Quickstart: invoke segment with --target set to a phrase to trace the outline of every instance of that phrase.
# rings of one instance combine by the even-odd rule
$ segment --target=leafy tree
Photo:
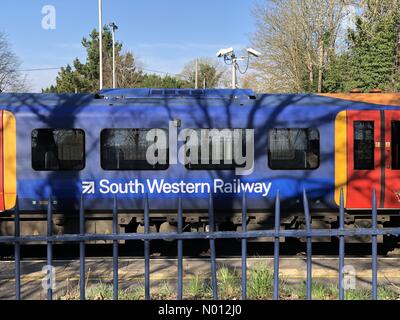
[[[223,79],[225,73],[223,69],[218,62],[208,58],[199,58],[198,61],[198,87],[203,87],[204,83],[206,88],[214,88],[218,87]],[[196,60],[192,60],[185,66],[181,74],[189,83],[190,87],[194,88],[196,80]]]
[[[97,92],[99,87],[99,35],[97,31],[93,30],[88,38],[84,37],[81,43],[88,53],[85,64],[78,59],[74,60],[72,66],[68,65],[62,68],[56,79],[56,85],[43,90],[45,92],[67,93],[82,92]],[[170,76],[162,77],[155,75],[149,75],[144,73],[137,67],[134,55],[130,52],[122,53],[122,43],[116,42],[116,63],[117,87],[122,88],[133,88],[154,87],[159,88],[163,87],[168,88],[179,88],[187,86],[187,83],[179,80]],[[106,88],[112,88],[112,32],[106,27],[104,27],[103,34],[103,86]]]
[[[366,0],[361,2],[363,13],[357,17],[356,22],[355,29],[348,32],[348,50],[336,57],[330,67],[325,80],[325,91],[332,92],[347,92],[352,89],[356,88],[366,91],[377,88],[387,91],[400,91],[400,81],[399,58],[400,50],[399,46],[400,34],[400,9],[398,0]]]
[[[82,63],[79,59],[75,59],[72,66],[68,64],[66,67],[61,69],[56,79],[56,85],[48,88],[43,91],[48,92],[52,92],[63,93],[68,92],[72,93],[76,91],[81,92],[96,92],[99,87],[99,33],[95,30],[93,30],[88,38],[84,37],[82,40],[82,44],[87,52],[86,62]],[[112,35],[110,31],[107,27],[104,27],[103,32],[103,69],[107,66],[112,58]],[[104,76],[104,87],[110,87],[110,81],[112,81],[112,75],[108,75],[109,72],[103,72]],[[119,57],[122,47],[121,43],[116,42],[116,56]]]
[[[324,81],[324,89],[323,87],[324,92],[348,92],[351,85],[349,84],[352,80],[352,72],[348,71],[351,70],[350,60],[350,56],[347,52],[340,55],[332,57],[331,63],[327,69]]]
[[[189,87],[189,83],[167,75],[163,77],[153,74],[144,74],[142,78],[142,80],[140,84],[140,87],[149,88],[185,88]]]

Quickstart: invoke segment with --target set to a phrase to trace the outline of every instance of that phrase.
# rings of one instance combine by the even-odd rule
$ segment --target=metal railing
[[[183,246],[184,240],[209,240],[211,272],[211,282],[213,294],[213,299],[218,300],[217,271],[215,242],[219,239],[241,239],[242,281],[242,300],[247,299],[247,240],[253,238],[270,237],[274,238],[274,278],[273,299],[278,300],[279,296],[279,260],[280,238],[306,238],[306,259],[307,265],[306,288],[306,296],[309,301],[312,297],[312,237],[339,237],[339,263],[338,267],[339,299],[344,300],[344,289],[343,285],[345,250],[345,237],[372,236],[372,299],[377,300],[377,237],[381,235],[400,236],[400,228],[377,228],[377,217],[376,190],[373,191],[372,200],[372,228],[345,229],[345,213],[343,189],[340,194],[339,229],[311,229],[311,218],[306,190],[303,190],[303,200],[306,228],[298,230],[280,230],[280,196],[278,190],[275,202],[275,229],[268,230],[247,231],[247,210],[246,193],[242,198],[242,228],[241,232],[229,231],[215,231],[213,200],[213,195],[209,194],[208,208],[209,232],[183,233],[183,215],[182,198],[178,197],[177,220],[177,232],[167,233],[150,233],[149,214],[149,202],[148,195],[144,195],[144,233],[118,233],[118,205],[116,196],[113,203],[113,234],[86,234],[85,229],[85,212],[84,197],[81,195],[79,218],[79,234],[52,235],[52,218],[53,214],[51,197],[48,202],[47,215],[47,236],[20,235],[20,215],[18,201],[14,210],[15,214],[15,236],[0,236],[0,243],[14,244],[15,254],[15,296],[17,300],[21,299],[21,257],[20,250],[23,243],[32,243],[47,242],[47,265],[51,266],[53,262],[53,243],[79,243],[80,269],[79,275],[80,299],[85,300],[85,241],[113,241],[113,299],[118,300],[118,242],[125,240],[144,240],[144,255],[145,269],[144,275],[145,299],[150,301],[150,245],[152,240],[162,240],[177,241],[177,285],[177,300],[183,300]],[[53,297],[53,288],[49,286],[47,292],[47,297],[50,301]]]

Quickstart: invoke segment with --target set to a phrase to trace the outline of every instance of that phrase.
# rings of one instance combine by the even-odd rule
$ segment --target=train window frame
[[[319,169],[320,168],[321,160],[321,138],[320,131],[316,128],[311,128],[291,127],[287,127],[283,128],[281,127],[279,128],[272,128],[268,130],[267,153],[267,159],[268,167],[270,170],[277,171],[314,171]],[[282,167],[272,166],[271,163],[271,142],[270,135],[273,130],[292,130],[313,131],[317,134],[318,140],[318,144],[317,163],[315,167],[299,168],[294,168]]]
[[[168,129],[164,128],[103,128],[100,133],[100,137],[99,141],[100,147],[100,166],[103,171],[114,172],[140,171],[165,171],[169,169],[170,168],[169,149],[170,149],[168,137]],[[161,165],[164,167],[158,168],[150,167],[150,163],[148,168],[139,168],[135,169],[131,168],[127,169],[122,168],[120,169],[111,169],[105,168],[104,164],[103,163],[103,136],[104,132],[111,130],[138,130],[136,131],[146,130],[147,132],[154,129],[159,130],[163,130],[167,135],[167,147],[166,151],[167,155],[167,164]],[[140,160],[136,160],[134,161],[138,161]]]
[[[375,132],[376,129],[375,122],[370,120],[358,120],[353,122],[353,170],[358,171],[371,171],[375,170]],[[358,141],[362,141],[366,142],[366,139],[360,140],[356,140],[357,136],[356,131],[357,130],[356,125],[361,123],[368,124],[372,125],[372,129],[370,127],[369,130],[372,130],[372,135],[372,139],[369,141],[371,145],[370,144],[372,159],[369,161],[371,162],[369,167],[365,167],[367,166],[361,168],[360,161],[364,159],[357,159],[357,150],[356,146],[357,146],[356,142]],[[365,135],[365,133],[362,134]]]
[[[86,167],[86,133],[84,129],[78,128],[36,128],[31,131],[31,166],[34,171],[41,172],[78,172],[83,171]],[[34,132],[40,130],[53,131],[77,131],[82,133],[82,140],[83,138],[82,145],[82,159],[80,160],[82,164],[80,168],[78,169],[69,169],[65,168],[57,169],[50,169],[38,168],[34,166],[35,161],[34,160],[34,148],[33,146]]]
[[[189,163],[184,164],[185,170],[194,171],[233,171],[239,168],[244,168],[246,164],[240,165],[234,163],[233,155],[232,158],[232,164],[195,164],[194,165]],[[246,128],[188,128],[188,130],[193,130],[199,132],[202,130],[233,130],[231,131],[238,130],[242,130],[242,134],[245,133],[242,137],[242,143],[244,144],[242,147],[242,154],[244,149],[246,151]],[[199,153],[200,159],[202,154]],[[186,145],[187,141],[183,144]],[[185,154],[187,152],[185,148]]]

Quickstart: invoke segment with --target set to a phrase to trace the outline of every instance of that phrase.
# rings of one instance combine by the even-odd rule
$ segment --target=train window
[[[269,131],[268,160],[269,167],[274,170],[308,170],[317,169],[319,166],[320,151],[319,134],[318,130],[312,129],[300,129],[285,128],[281,129],[273,129]]]
[[[375,168],[374,159],[374,121],[355,121],[354,124],[354,170],[372,170]]]
[[[79,129],[34,129],[31,134],[32,158],[32,169],[39,171],[77,171],[82,170],[85,166],[85,134],[83,130]]]
[[[118,170],[165,170],[169,168],[168,160],[168,134],[166,130],[162,129],[104,129],[101,133],[101,167],[105,170],[117,171]],[[155,143],[162,144],[159,148],[152,153],[153,159],[146,159],[147,152]]]
[[[233,170],[236,168],[245,167],[246,164],[242,158],[246,151],[246,133],[245,129],[188,129],[189,134],[188,134],[185,145],[186,149],[186,168],[190,170]]]
[[[400,121],[392,121],[391,128],[392,141],[391,142],[392,162],[392,169],[395,170],[400,170]]]

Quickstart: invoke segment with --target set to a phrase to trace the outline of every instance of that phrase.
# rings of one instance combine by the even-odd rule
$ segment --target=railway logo
[[[102,179],[97,182],[93,181],[82,181],[82,194],[95,194],[99,193],[104,195],[113,194],[125,194],[130,195],[150,193],[151,194],[207,194],[211,193],[218,194],[239,194],[243,192],[254,194],[259,194],[263,197],[268,197],[272,186],[272,182],[247,182],[237,179],[228,182],[221,179],[215,179],[211,182],[205,182],[167,181],[164,179],[147,179],[143,181],[137,179],[113,182],[107,179]]]
[[[85,194],[95,194],[95,182],[91,181],[83,181],[82,184],[82,193]]]

